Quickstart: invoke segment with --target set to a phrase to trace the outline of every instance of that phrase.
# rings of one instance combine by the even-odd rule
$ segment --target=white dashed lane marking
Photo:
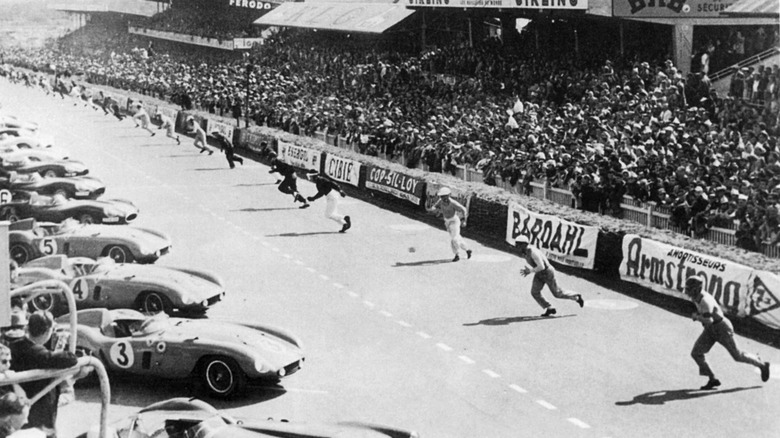
[[[430,339],[431,337],[432,336],[424,332],[420,331],[416,333],[421,337],[425,339]]]
[[[315,269],[311,267],[307,267],[306,270],[311,273],[315,273],[317,272],[316,269]]]
[[[528,391],[521,387],[515,384],[510,384],[509,387],[510,388],[519,393],[523,393],[524,394],[528,392]]]
[[[444,351],[446,351],[448,352],[453,350],[453,348],[443,343],[437,343],[436,346]]]
[[[557,408],[553,405],[543,400],[536,400],[536,403],[550,410],[556,410]]]
[[[590,428],[590,426],[582,421],[576,418],[568,418],[567,421],[581,428],[586,429]]]
[[[475,362],[475,361],[467,356],[462,355],[457,357],[459,357],[462,361],[468,364],[474,364]]]
[[[347,291],[345,292],[353,298],[355,298],[359,297],[359,294],[353,291]]]
[[[483,369],[482,372],[492,378],[499,378],[500,376],[499,374],[489,369]]]
[[[323,280],[324,281],[330,280],[329,279],[329,277],[323,274],[322,274],[318,276],[320,277],[319,278]]]
[[[409,323],[405,321],[401,320],[400,319],[397,323],[402,326],[408,328],[413,326]]]
[[[372,302],[368,301],[363,301],[363,302],[366,306],[370,308],[374,308],[375,306],[376,305]]]
[[[333,283],[333,285],[334,287],[339,289],[344,288],[344,285],[343,285],[339,283]]]
[[[392,313],[389,312],[385,310],[381,310],[383,311],[378,312],[382,315],[389,318],[393,316]]]

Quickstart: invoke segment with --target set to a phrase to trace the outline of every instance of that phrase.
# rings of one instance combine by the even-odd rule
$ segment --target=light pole
[[[251,62],[247,62],[246,67],[246,93],[245,98],[246,102],[245,123],[245,128],[249,128],[249,122],[250,92],[249,90],[250,86],[250,76],[253,70],[254,70],[254,66]]]

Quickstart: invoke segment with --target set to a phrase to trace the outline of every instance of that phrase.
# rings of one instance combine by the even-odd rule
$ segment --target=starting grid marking
[[[282,251],[260,237],[231,222],[224,217],[219,215],[201,203],[196,203],[198,208],[238,230],[250,237],[255,241],[259,241],[261,245],[277,253]],[[317,270],[311,267],[306,267],[306,263],[288,254],[283,254],[284,259],[288,260],[314,274],[318,274],[321,279],[328,282],[329,277],[323,274],[319,274]],[[564,419],[569,423],[582,429],[590,429],[590,425],[574,417]],[[360,298],[360,294],[346,289],[343,284],[334,282],[332,286],[336,289],[341,289],[352,298]],[[559,409],[545,400],[538,399],[534,402],[550,411]],[[481,372],[491,379],[500,379],[501,377],[498,373],[490,369],[482,369]],[[529,394],[527,390],[511,382],[507,387],[519,394]],[[163,186],[176,193],[182,195],[182,199],[193,204],[192,199],[173,187],[164,184]],[[477,361],[465,355],[458,355],[458,359],[465,364],[474,365]],[[438,342],[434,345],[444,352],[450,352],[455,349],[442,342]],[[405,227],[397,227],[399,231],[416,230],[420,225],[413,224]],[[434,336],[422,331],[417,331],[416,335],[423,339],[428,340]],[[397,324],[405,328],[413,328],[412,324],[402,320],[395,320]],[[372,310],[377,306],[373,302],[362,300],[365,307]],[[392,318],[393,314],[384,309],[377,312],[387,318]],[[147,179],[155,179],[139,169],[133,169],[136,173],[140,173]],[[106,153],[112,157],[120,161],[114,154]]]

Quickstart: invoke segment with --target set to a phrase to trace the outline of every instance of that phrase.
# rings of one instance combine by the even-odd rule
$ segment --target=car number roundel
[[[70,287],[73,293],[74,297],[76,301],[84,301],[89,295],[89,284],[85,278],[78,278],[71,281]]]
[[[109,353],[111,362],[121,368],[126,369],[131,367],[134,362],[134,354],[131,345],[129,341],[124,340],[114,343],[110,348]]]
[[[1,190],[0,191],[0,204],[6,204],[12,201],[12,194],[9,190],[5,189]]]
[[[52,255],[57,253],[57,243],[55,239],[51,238],[43,238],[39,243],[39,249],[42,254],[47,255]]]

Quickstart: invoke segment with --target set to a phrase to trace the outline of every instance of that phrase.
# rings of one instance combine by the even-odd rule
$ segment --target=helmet
[[[516,237],[515,244],[516,246],[520,244],[529,244],[530,242],[529,238],[527,236],[523,235]]]
[[[451,189],[450,189],[446,187],[442,187],[437,193],[437,196],[447,196],[451,195]]]

